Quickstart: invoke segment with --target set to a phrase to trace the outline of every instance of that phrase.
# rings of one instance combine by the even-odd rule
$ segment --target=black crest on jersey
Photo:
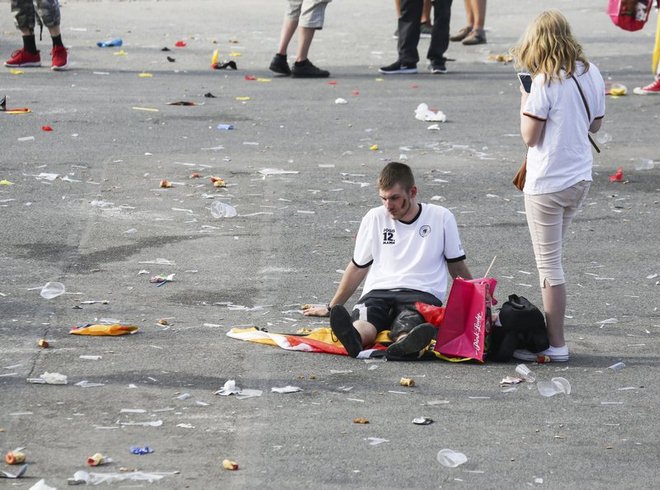
[[[428,225],[423,225],[419,230],[419,235],[423,238],[427,236],[431,233],[431,227]]]

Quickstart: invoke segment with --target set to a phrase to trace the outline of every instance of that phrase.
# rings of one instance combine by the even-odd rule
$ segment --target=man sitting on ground
[[[438,306],[446,296],[448,276],[471,279],[471,274],[465,262],[466,257],[461,243],[455,218],[449,210],[438,205],[418,203],[415,181],[411,168],[403,163],[391,162],[382,169],[379,179],[379,194],[384,206],[372,209],[363,217],[357,236],[352,260],[346,268],[334,297],[327,307],[309,308],[303,313],[310,316],[330,316],[331,328],[350,356],[355,358],[366,347],[373,345],[378,332],[389,329],[392,342],[386,352],[388,360],[410,360],[419,358],[421,353],[436,336],[436,328],[428,323],[409,321],[416,301]],[[343,306],[366,277],[363,293],[351,313]]]

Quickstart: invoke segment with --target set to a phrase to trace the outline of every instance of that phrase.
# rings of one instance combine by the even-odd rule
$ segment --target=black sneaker
[[[420,38],[431,38],[432,36],[432,25],[429,23],[422,23],[420,27]]]
[[[389,360],[412,360],[416,359],[420,356],[421,352],[437,335],[437,330],[431,323],[422,323],[411,330],[409,334],[389,346],[386,352],[386,358]]]
[[[356,358],[362,350],[362,345],[361,338],[357,330],[354,328],[352,320],[346,308],[341,305],[334,305],[330,312],[330,323],[332,331],[342,344],[350,357]]]
[[[408,65],[404,64],[399,61],[387,66],[379,68],[379,72],[383,74],[413,74],[417,73],[416,64]]]
[[[447,60],[443,59],[441,60],[437,60],[431,61],[431,63],[429,66],[429,70],[434,74],[447,74],[446,61]]]
[[[274,72],[280,74],[288,76],[291,75],[291,70],[288,64],[287,59],[287,55],[278,54],[275,55],[270,64],[269,69]]]
[[[312,64],[312,62],[308,59],[300,62],[295,62],[291,71],[293,77],[300,78],[326,78],[330,75],[329,71],[321,69]]]

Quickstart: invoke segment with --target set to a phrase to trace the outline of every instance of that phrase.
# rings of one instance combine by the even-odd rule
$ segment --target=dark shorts
[[[367,321],[376,327],[377,331],[390,330],[390,337],[394,340],[402,333],[406,333],[415,325],[408,322],[395,322],[398,316],[404,311],[415,311],[414,303],[419,302],[442,307],[442,302],[432,294],[416,290],[406,289],[398,290],[373,290],[359,299],[351,314],[353,321],[360,320]],[[424,322],[420,314],[418,323]]]

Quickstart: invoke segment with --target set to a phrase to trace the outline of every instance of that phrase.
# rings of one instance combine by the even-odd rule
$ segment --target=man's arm
[[[472,279],[472,276],[464,260],[456,262],[448,262],[447,264],[448,270],[453,279],[460,277],[464,279]]]
[[[368,273],[369,267],[359,268],[351,261],[346,268],[336,292],[328,306],[343,305],[351,297]],[[307,316],[326,316],[330,313],[327,307],[314,307],[304,310],[303,314]]]

